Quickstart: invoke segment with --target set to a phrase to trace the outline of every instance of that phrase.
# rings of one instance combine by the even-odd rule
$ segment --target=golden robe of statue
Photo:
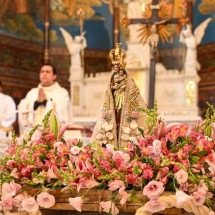
[[[119,44],[117,44],[116,49],[111,50],[110,55],[112,62],[112,66],[113,70],[111,76],[105,95],[105,100],[103,104],[102,109],[95,127],[92,137],[91,142],[97,142],[106,144],[110,143],[120,148],[126,146],[132,139],[136,138],[137,140],[143,138],[138,128],[143,128],[145,123],[146,114],[138,110],[138,107],[147,107],[141,96],[138,88],[126,69],[125,68],[126,63],[125,60],[126,55],[123,49],[119,51]],[[114,54],[116,50],[117,58]],[[123,53],[120,58],[119,53]]]

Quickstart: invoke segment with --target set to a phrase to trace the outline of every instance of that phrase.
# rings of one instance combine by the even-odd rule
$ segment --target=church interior
[[[146,215],[150,214],[189,215],[215,215],[215,83],[215,0],[0,0],[0,80],[4,94],[11,96],[16,104],[16,118],[13,127],[18,140],[13,137],[12,142],[8,143],[8,132],[4,141],[0,133],[0,214],[44,214],[77,214],[83,211],[87,214],[113,214],[129,214]],[[41,67],[52,63],[57,69],[57,82],[67,91],[62,91],[62,104],[69,97],[69,107],[72,113],[72,118],[68,125],[65,120],[61,128],[54,113],[58,105],[53,103],[53,112],[49,111],[43,121],[43,125],[32,128],[29,122],[32,113],[39,113],[34,101],[32,109],[18,109],[20,103],[30,90],[37,87],[41,80]],[[25,118],[24,140],[20,140],[21,135],[18,117],[21,113]],[[46,85],[37,88],[39,106],[48,106],[48,97],[39,101],[39,96],[44,97],[40,89]],[[0,115],[0,131],[3,126],[1,121],[4,115]],[[52,77],[56,76],[52,67]],[[60,113],[66,114],[63,108]]]

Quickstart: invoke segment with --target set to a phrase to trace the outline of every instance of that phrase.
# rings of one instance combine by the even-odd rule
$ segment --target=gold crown
[[[112,62],[112,66],[113,64],[117,64],[121,67],[119,68],[125,68],[126,64],[125,57],[126,59],[126,52],[125,50],[121,48],[121,43],[116,43],[115,48],[116,49],[112,49],[109,54],[110,58]]]

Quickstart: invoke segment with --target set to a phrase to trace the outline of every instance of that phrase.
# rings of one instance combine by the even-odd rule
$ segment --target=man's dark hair
[[[52,64],[50,63],[46,63],[42,65],[41,68],[44,66],[48,66],[52,67],[53,73],[54,74],[56,75],[57,73],[56,67]]]
[[[0,79],[0,87],[2,87],[2,81]]]

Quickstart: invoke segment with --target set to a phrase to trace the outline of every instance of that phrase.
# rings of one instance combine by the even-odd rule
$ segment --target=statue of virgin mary
[[[92,135],[91,142],[95,142],[103,144],[112,144],[119,148],[125,147],[130,141],[135,139],[138,140],[142,138],[141,129],[144,129],[144,126],[146,117],[146,113],[139,111],[138,107],[146,108],[146,105],[141,96],[138,88],[126,69],[125,68],[126,64],[125,57],[126,59],[126,54],[125,50],[121,48],[119,43],[117,43],[115,49],[110,50],[110,56],[112,63],[112,72],[107,88],[105,95],[105,100],[104,102]]]

